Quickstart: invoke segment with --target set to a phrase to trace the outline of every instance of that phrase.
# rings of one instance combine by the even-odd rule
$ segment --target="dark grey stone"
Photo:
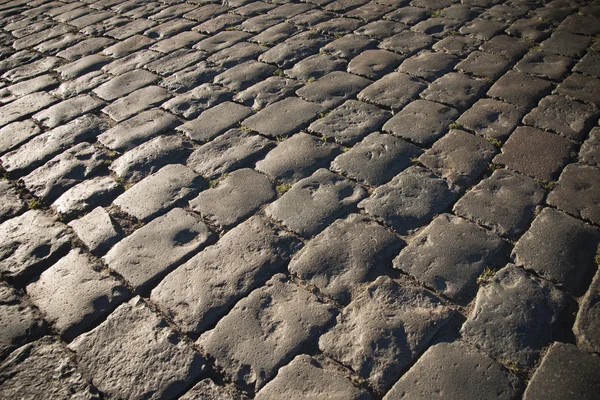
[[[123,179],[132,183],[136,183],[166,165],[176,163],[184,163],[193,150],[193,146],[178,136],[159,136],[130,150],[112,162],[110,166],[110,170]]]
[[[516,266],[510,264],[498,271],[488,284],[480,287],[475,303],[475,308],[461,328],[462,337],[496,359],[519,366],[531,367],[539,358],[542,349],[552,343],[560,330],[563,319],[570,304],[569,297],[547,282],[531,276]]]
[[[169,131],[179,124],[179,122],[176,117],[159,109],[154,108],[140,113],[133,117],[122,122],[98,136],[98,141],[110,149],[121,152],[129,150],[157,136]]]
[[[580,100],[594,104],[600,104],[600,79],[578,73],[574,73],[569,76],[557,87],[556,92]]]
[[[327,109],[332,108],[342,103],[346,100],[352,97],[366,87],[370,85],[373,81],[342,71],[335,71],[327,74],[312,83],[301,88],[296,91],[297,95],[305,100],[316,103]]]
[[[506,35],[497,35],[481,45],[480,50],[486,51],[497,54],[503,55],[508,58],[514,60],[522,56],[527,50],[531,46],[531,42]]]
[[[501,32],[507,27],[507,24],[499,21],[495,21],[483,18],[477,18],[467,23],[462,27],[460,28],[459,32],[464,35],[469,35],[479,40],[488,41]]]
[[[458,196],[458,192],[442,179],[438,178],[426,169],[416,166],[407,169],[394,177],[390,182],[376,189],[370,197],[362,201],[358,206],[370,214],[383,221],[401,234],[406,234],[427,223],[437,214],[447,209]]]
[[[185,123],[177,128],[177,130],[183,131],[188,137],[197,142],[205,142],[213,139],[234,126],[242,120],[252,114],[252,111],[248,108],[232,102],[224,102],[202,112],[199,117],[191,121]]]
[[[236,388],[232,385],[224,386],[217,386],[209,377],[199,382],[191,389],[184,394],[179,400],[248,400],[247,396],[243,394]]]
[[[478,101],[458,118],[457,123],[473,132],[477,135],[502,141],[506,140],[519,123],[526,112],[526,109],[507,103],[491,99],[484,98]]]
[[[21,199],[17,190],[6,180],[0,180],[0,222],[10,218],[18,214],[26,208],[25,202]]]
[[[97,206],[109,205],[113,199],[120,192],[120,187],[111,176],[102,176],[83,181],[76,185],[61,195],[51,206],[63,216],[69,218],[88,211]]]
[[[493,160],[494,163],[505,165],[510,168],[533,177],[548,181],[557,179],[561,170],[568,162],[573,147],[571,143],[566,139],[558,135],[545,132],[536,128],[526,127],[518,127],[509,138],[502,148],[502,153],[497,155]]]
[[[312,240],[298,253],[293,258],[288,268],[291,273],[317,287],[323,293],[341,303],[346,304],[364,289],[364,284],[371,281],[378,275],[382,274],[385,266],[391,265],[391,260],[400,250],[405,243],[383,227],[356,213],[343,220],[337,220]]]
[[[48,399],[75,398],[83,400],[102,398],[91,387],[74,362],[71,354],[62,343],[49,336],[47,336],[35,342],[25,345],[14,351],[11,355],[0,367],[0,395],[4,398],[13,398],[17,397],[25,399],[44,398]]]
[[[175,72],[167,77],[163,78],[159,84],[163,87],[172,92],[179,93],[183,93],[191,90],[195,87],[213,79],[218,74],[225,70],[221,67],[210,64],[204,61],[202,61],[196,64]]]
[[[307,28],[315,25],[319,23],[335,17],[335,14],[333,13],[318,9],[313,9],[290,18],[286,21],[298,26]],[[331,0],[313,0],[313,4],[320,4],[324,5]]]
[[[581,301],[579,310],[573,327],[573,331],[577,339],[578,346],[586,351],[598,353],[600,348],[600,274],[597,272],[587,292]]]
[[[558,30],[561,31],[565,31],[570,33],[591,36],[593,36],[600,33],[600,27],[598,23],[598,18],[590,15],[585,15],[573,14],[565,18],[563,22],[559,25]]]
[[[184,48],[188,48],[207,37],[208,36],[192,31],[188,31],[186,32],[182,32],[176,35],[162,40],[154,44],[150,48],[150,50],[157,51],[163,53],[170,53],[177,50]]]
[[[326,54],[316,54],[307,57],[304,59],[295,63],[293,68],[284,70],[285,75],[295,79],[307,82],[317,79],[333,71],[342,70],[346,67],[346,61]]]
[[[87,247],[93,254],[100,255],[105,252],[122,238],[123,234],[121,230],[112,219],[108,213],[101,207],[97,207],[89,213],[78,219],[73,220],[68,224],[73,230],[78,237]]]
[[[524,385],[516,376],[505,370],[501,364],[464,343],[460,341],[449,343],[440,343],[430,347],[385,396],[383,400],[398,400],[403,398],[420,399],[428,399],[435,398],[439,393],[443,393],[445,398],[452,399],[461,399],[492,398],[508,400],[516,399],[521,395]]]
[[[409,104],[383,125],[383,130],[422,145],[427,145],[439,138],[448,131],[448,127],[460,114],[457,110],[451,107],[430,101],[422,100],[416,100]]]
[[[547,53],[539,51],[530,51],[515,65],[515,69],[533,76],[555,80],[559,80],[564,77],[569,70],[569,67],[573,64],[573,60],[567,57]]]
[[[554,28],[553,24],[549,21],[545,21],[533,18],[524,18],[516,21],[508,27],[505,31],[508,35],[513,36],[527,40],[538,42],[548,37]]]
[[[409,28],[405,24],[388,20],[379,19],[381,20],[374,21],[360,27],[354,31],[357,34],[367,36],[377,40],[383,40],[388,37],[392,36],[401,32]]]
[[[431,14],[427,9],[419,7],[404,6],[398,8],[385,16],[385,18],[390,20],[400,22],[409,25],[413,25],[427,18]],[[401,5],[397,3],[392,5],[400,6]]]
[[[164,212],[177,204],[194,196],[206,186],[206,181],[189,168],[180,164],[170,164],[163,167],[157,172],[143,179],[114,200],[113,204],[119,206],[121,210],[143,221],[147,221],[155,216]]]
[[[31,120],[27,120],[23,121],[14,122],[0,129],[0,152],[4,153],[15,148],[41,132],[40,128]]]
[[[434,81],[427,89],[420,93],[421,98],[446,104],[454,107],[459,110],[464,111],[472,105],[483,92],[489,84],[485,81],[472,78],[464,74],[458,73],[449,73]]]
[[[58,101],[58,99],[45,92],[38,92],[29,94],[14,101],[6,105],[0,107],[0,126],[3,126],[27,116],[35,113],[40,110],[49,106]]]
[[[23,183],[28,190],[33,194],[38,197],[51,202],[55,200],[67,190],[78,183],[94,175],[104,164],[107,159],[106,155],[93,146],[85,142],[74,146],[50,160],[42,166],[22,178]]]
[[[471,52],[477,49],[477,48],[483,41],[470,36],[455,35],[451,35],[437,42],[432,46],[433,50],[450,54],[460,57],[467,56]]]
[[[203,176],[208,179],[213,179],[236,169],[247,166],[263,156],[274,144],[266,138],[237,129],[232,129],[210,142],[201,146],[192,153],[186,164]]]
[[[260,55],[258,60],[265,63],[274,64],[281,68],[286,68],[294,64],[312,54],[317,53],[319,48],[330,41],[325,37],[315,32],[309,32],[307,31],[291,37]]]
[[[556,31],[547,39],[540,44],[540,47],[543,51],[563,56],[575,58],[579,58],[583,56],[592,39],[588,37],[574,34],[563,31]]]
[[[572,217],[550,208],[544,208],[533,222],[530,228],[520,239],[515,246],[512,253],[515,263],[536,272],[539,276],[556,282],[575,294],[580,294],[587,286],[592,278],[596,266],[594,260],[600,240],[600,230]]]
[[[474,135],[461,130],[451,130],[449,133],[434,143],[430,149],[420,156],[419,161],[426,167],[451,183],[458,186],[467,187],[482,174],[497,151],[496,147],[483,138]]]
[[[228,48],[224,49],[219,52],[214,54],[207,58],[207,62],[221,67],[228,68],[249,60],[255,59],[267,50],[267,47],[261,46],[257,44],[245,42],[240,42]]]
[[[313,28],[319,32],[325,34],[336,36],[348,34],[352,32],[358,28],[362,23],[362,21],[356,19],[341,17],[335,17],[315,25]]]
[[[273,76],[257,83],[234,96],[233,100],[244,104],[251,107],[255,110],[259,110],[285,98],[302,85],[296,80],[277,76]]]
[[[149,46],[156,41],[149,37],[142,35],[134,35],[122,41],[120,41],[105,49],[102,52],[104,55],[115,58],[120,58],[128,55],[145,48]]]
[[[486,266],[493,265],[502,250],[504,243],[498,235],[459,217],[448,214],[442,214],[436,218],[422,231],[416,236],[394,261],[394,267],[403,271],[415,277],[420,281],[447,297],[465,304],[471,300],[476,291],[476,281]]]
[[[501,55],[497,54],[479,51],[474,51],[464,60],[459,63],[456,67],[459,71],[490,79],[496,79],[506,71],[511,64],[510,60]]]
[[[360,75],[370,79],[377,79],[388,73],[393,71],[396,67],[403,59],[403,57],[395,53],[384,50],[365,50],[353,58],[349,63],[347,67],[347,71],[353,74]]]
[[[382,276],[372,283],[345,308],[337,318],[337,324],[319,339],[319,349],[341,363],[349,367],[379,391],[386,391],[398,378],[402,370],[408,366],[428,344],[438,330],[443,327],[453,314],[452,310],[446,306],[433,294],[421,288],[410,285],[401,285],[386,276]]]
[[[284,17],[279,15],[263,14],[259,14],[259,15],[249,18],[244,21],[240,24],[240,27],[243,31],[258,34],[267,30],[272,27],[279,25],[286,20]],[[292,24],[286,24],[294,28],[296,27]],[[247,40],[254,41],[254,37],[252,37]],[[288,3],[288,6],[295,5],[292,3]]]
[[[69,245],[72,237],[65,225],[56,221],[55,217],[48,216],[44,212],[37,210],[31,210],[0,224],[0,235],[3,239],[0,245],[0,266],[3,276],[24,280],[40,272],[48,263],[57,258]]]
[[[312,175],[299,181],[279,199],[266,208],[267,215],[281,222],[289,229],[304,237],[314,236],[336,219],[346,213],[368,194],[366,190],[360,186],[325,169],[319,169]]]
[[[501,235],[511,238],[524,232],[534,215],[534,211],[544,198],[545,193],[539,184],[532,179],[506,169],[495,170],[491,177],[483,180],[468,192],[455,204],[453,211],[458,215],[469,219],[476,223],[487,227]]]
[[[366,50],[375,47],[376,41],[365,37],[354,34],[348,34],[331,42],[322,48],[321,52],[340,58],[350,59],[356,56]]]
[[[533,108],[541,98],[550,93],[552,89],[553,85],[549,82],[539,78],[528,75],[522,72],[509,71],[498,80],[486,93],[490,96],[495,97],[515,105],[529,108]]]
[[[579,156],[581,161],[596,166],[600,165],[600,128],[595,126],[591,131],[587,140],[583,144],[580,149]]]
[[[145,110],[161,104],[172,96],[164,89],[157,86],[149,86],[132,92],[128,95],[118,99],[106,107],[101,110],[115,121],[121,122]]]
[[[31,119],[48,128],[53,128],[68,122],[75,118],[89,113],[105,104],[104,102],[87,94],[83,94],[63,101],[33,115]]]
[[[256,169],[271,176],[274,180],[285,183],[294,183],[300,179],[308,177],[319,168],[326,168],[334,157],[340,152],[339,147],[333,144],[319,140],[311,135],[302,132],[280,142],[276,148],[270,151],[264,159],[257,162]]]
[[[394,9],[392,6],[388,5],[381,4],[373,2],[367,2],[367,3],[359,7],[352,10],[346,12],[345,15],[352,18],[358,18],[364,21],[370,21],[377,20]]]
[[[378,186],[384,184],[390,180],[396,175],[411,165],[411,160],[420,155],[421,151],[418,147],[403,140],[390,135],[374,132],[368,136],[361,142],[334,160],[331,166],[331,170],[339,172],[353,179],[365,184],[372,186]]]
[[[216,365],[226,371],[236,383],[252,389],[259,389],[269,380],[274,377],[278,368],[287,363],[298,353],[302,345],[316,338],[320,330],[330,323],[333,317],[333,307],[319,301],[316,296],[287,280],[283,274],[276,274],[265,286],[254,291],[246,298],[237,303],[229,314],[218,322],[214,329],[201,336],[197,343],[202,349],[215,358]],[[280,312],[283,306],[287,312]],[[263,338],[257,342],[256,338]]]
[[[405,60],[397,70],[428,81],[432,81],[451,71],[453,66],[460,60],[455,55],[439,52],[423,51]]]
[[[264,31],[249,39],[249,41],[257,43],[261,45],[266,45],[273,46],[284,40],[297,33],[298,31],[297,27],[291,24],[286,22],[282,22],[265,30]]]
[[[600,78],[600,53],[596,51],[591,51],[581,58],[578,62],[573,69],[574,71],[587,74],[592,76],[596,78]]]
[[[430,35],[423,33],[406,30],[401,32],[382,41],[379,47],[383,49],[392,51],[402,55],[410,55],[415,53],[420,50],[430,46],[434,40]]]
[[[410,29],[416,32],[424,33],[432,36],[433,38],[440,39],[446,36],[451,32],[455,32],[459,28],[461,24],[455,20],[443,17],[433,17],[418,23]]]
[[[286,137],[295,133],[305,126],[321,112],[324,111],[324,107],[318,104],[310,102],[294,97],[289,97],[275,103],[244,120],[241,124],[258,132],[263,135],[273,138],[278,136],[282,137]]]
[[[161,53],[153,52],[148,49],[147,53],[152,54],[152,58],[144,62],[144,67],[151,71],[163,76],[168,76],[187,67],[198,64],[201,61],[206,58],[206,54],[198,51],[186,49],[181,49],[170,53],[161,58],[156,57]]]
[[[353,100],[348,100],[324,117],[317,120],[308,127],[310,131],[332,139],[341,144],[350,145],[359,141],[368,134],[381,128],[382,124],[390,117],[390,113],[373,105],[359,101]]]
[[[231,13],[224,13],[226,14],[219,15],[206,21],[194,28],[197,30],[204,33],[213,34],[219,31],[236,25],[245,20],[246,19],[242,16]]]
[[[276,378],[265,386],[256,396],[256,400],[276,400],[284,398],[299,398],[307,396],[314,398],[333,398],[337,397],[349,400],[370,400],[371,396],[364,389],[360,389],[355,386],[344,371],[334,366],[329,362],[331,366],[327,368],[327,364],[322,363],[307,355],[300,355],[287,365],[279,370]]]
[[[214,188],[204,191],[197,197],[190,201],[190,205],[193,210],[201,214],[203,218],[222,228],[229,228],[249,216],[256,211],[264,204],[276,198],[276,192],[270,180],[265,176],[251,169],[238,169],[231,173]]]
[[[230,68],[215,77],[212,81],[216,84],[221,85],[235,92],[243,90],[264,79],[270,76],[272,76],[276,69],[274,66],[253,60],[250,60]]]
[[[532,378],[523,397],[526,400],[546,399],[550,400],[557,399],[594,399],[600,390],[600,383],[597,372],[600,367],[600,357],[596,354],[591,354],[584,351],[571,344],[556,342],[549,349]]]
[[[423,82],[407,74],[396,72],[392,72],[378,80],[360,92],[357,97],[360,100],[380,106],[388,107],[394,110],[399,110],[407,104],[419,94],[426,86]]]
[[[454,3],[448,7],[441,10],[441,16],[447,18],[455,20],[459,22],[466,22],[472,20],[484,11],[484,9],[470,4],[460,4]]]
[[[216,244],[199,253],[166,277],[151,293],[151,299],[185,332],[201,333],[215,324],[240,299],[265,282],[275,273],[281,270],[300,245],[299,241],[290,234],[275,227],[264,217],[254,216],[226,233]],[[229,340],[227,345],[233,345],[237,342]],[[247,317],[252,313],[244,312]]]
[[[94,377],[94,385],[105,395],[128,398],[167,399],[175,399],[199,377],[206,361],[197,353],[170,328],[163,319],[154,314],[150,309],[138,296],[117,308],[107,319],[94,329],[76,338],[68,347],[76,353],[79,367],[86,375]],[[133,386],[131,382],[140,382]]]
[[[88,329],[93,322],[106,315],[129,297],[129,290],[105,269],[101,269],[100,265],[89,257],[80,249],[75,249],[41,274],[40,278],[27,286],[27,292],[31,299],[63,338],[71,340]]]
[[[515,21],[523,16],[527,14],[527,8],[522,6],[518,1],[513,3],[505,4],[497,4],[487,10],[481,14],[481,17],[486,19],[498,21],[506,23],[511,23]],[[496,4],[501,2],[495,1]]]
[[[220,86],[210,83],[206,83],[192,89],[188,92],[178,95],[164,103],[161,107],[171,113],[187,119],[191,119],[196,117],[204,111],[222,102],[229,100],[233,94],[229,90]]]

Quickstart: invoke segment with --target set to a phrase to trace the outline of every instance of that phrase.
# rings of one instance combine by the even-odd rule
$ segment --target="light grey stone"
[[[123,232],[102,207],[98,207],[79,219],[75,219],[68,224],[79,238],[88,248],[94,254],[101,255],[121,239]]]
[[[110,204],[119,191],[120,185],[109,176],[105,176],[87,180],[71,188],[61,195],[52,205],[56,210],[64,216],[69,217],[86,212],[97,206]]]

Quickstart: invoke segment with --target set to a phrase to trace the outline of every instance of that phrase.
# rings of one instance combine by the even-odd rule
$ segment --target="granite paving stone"
[[[111,59],[97,54],[93,54],[81,58],[75,61],[64,64],[55,69],[63,80],[76,78],[89,72],[99,69],[103,66],[111,61]]]
[[[390,113],[371,104],[355,100],[348,100],[325,116],[318,119],[309,126],[308,130],[345,145],[350,145],[359,141],[371,132],[379,130],[384,122],[390,117]]]
[[[284,74],[294,79],[301,80],[306,82],[315,80],[333,71],[342,70],[346,67],[347,63],[346,61],[326,54],[314,54],[316,55],[311,55],[295,63],[294,68],[286,69],[284,70]]]
[[[205,21],[193,29],[195,29],[204,33],[213,34],[223,29],[226,29],[235,26],[246,19],[240,15],[238,15],[231,13],[225,13]]]
[[[508,103],[486,98],[479,100],[459,117],[456,121],[459,125],[473,132],[477,135],[492,139],[496,139],[500,141],[505,141],[517,126],[526,112],[526,109]]]
[[[32,119],[38,123],[48,128],[53,128],[70,121],[80,116],[87,114],[104,105],[103,101],[86,94],[82,94],[82,95],[65,100],[48,108],[33,115]]]
[[[598,316],[600,311],[599,307],[600,303],[598,300],[600,296],[600,274],[597,272],[587,292],[583,298],[573,327],[573,331],[577,339],[577,343],[579,347],[587,351],[597,353],[600,348],[600,335],[599,337],[600,327]]]
[[[507,371],[496,361],[463,342],[458,341],[450,343],[440,343],[430,347],[385,396],[384,400],[396,400],[404,398],[419,399],[426,399],[433,398],[442,392],[445,397],[454,399],[465,398],[493,398],[510,400],[517,398],[521,395],[524,385],[515,375]]]
[[[122,230],[102,207],[96,207],[95,209],[80,218],[73,220],[68,224],[73,230],[77,236],[94,255],[101,255],[105,252],[122,238],[123,234]]]
[[[6,72],[1,77],[13,83],[29,79],[47,72],[54,68],[60,64],[61,59],[56,57],[45,57],[43,58],[22,66],[17,67]]]
[[[67,340],[71,340],[86,330],[96,320],[109,313],[129,297],[129,290],[107,271],[100,268],[99,264],[91,259],[80,249],[75,249],[41,274],[37,280],[27,286],[27,292],[33,302],[57,331]]]
[[[197,43],[207,36],[194,31],[190,31],[188,32],[182,32],[174,36],[164,39],[153,44],[149,49],[155,51],[163,53],[168,53],[184,48],[188,48]]]
[[[162,57],[160,53],[143,49],[130,54],[115,60],[108,64],[102,67],[102,71],[108,74],[115,75],[115,76],[144,67],[152,70],[153,71],[158,68],[152,68],[152,66],[157,65],[152,62]],[[164,65],[166,69],[171,65],[165,61]],[[168,57],[166,55],[163,59]]]
[[[579,156],[581,161],[585,163],[598,166],[600,163],[600,127],[594,127],[590,132],[589,137],[583,144],[580,149]]]
[[[600,79],[578,73],[573,73],[566,78],[561,84],[559,84],[556,90],[559,93],[576,99],[594,104],[600,104]]]
[[[407,25],[413,25],[417,23],[422,20],[426,19],[430,14],[430,13],[427,9],[420,7],[407,6],[409,7],[401,7],[385,15],[386,19],[403,23]]]
[[[395,53],[384,50],[364,50],[359,54],[352,58],[348,64],[347,69],[348,72],[354,74],[359,75],[372,80],[377,79],[388,73],[393,71],[403,59],[403,57]]]
[[[258,210],[262,205],[275,199],[276,192],[270,180],[264,175],[251,169],[243,168],[228,174],[226,178],[219,182],[218,186],[204,191],[197,197],[190,201],[190,207],[208,221],[222,228],[228,228],[236,224]]]
[[[483,18],[477,18],[467,23],[459,29],[459,32],[464,35],[469,35],[479,40],[488,41],[501,32],[508,26],[504,22],[490,20]]]
[[[352,148],[339,156],[331,164],[331,169],[369,186],[378,186],[386,183],[399,173],[411,165],[413,159],[421,154],[420,148],[402,139],[384,133],[374,132]]]
[[[509,264],[497,272],[488,284],[480,287],[475,303],[475,307],[461,329],[462,337],[496,359],[524,367],[531,367],[539,359],[542,349],[552,343],[559,334],[570,303],[569,297],[550,283],[531,276],[518,267]]]
[[[458,191],[426,169],[418,166],[413,166],[398,174],[388,183],[377,188],[370,197],[360,202],[358,206],[377,218],[383,221],[400,234],[406,234],[430,221],[434,215],[443,211],[458,198]]]
[[[349,211],[362,199],[367,195],[366,190],[352,181],[341,177],[325,169],[319,169],[309,177],[302,179],[295,184],[280,198],[265,209],[268,216],[279,221],[289,229],[304,237],[310,237],[315,235],[336,219]]]
[[[107,319],[94,329],[76,338],[68,347],[76,353],[78,364],[84,374],[93,376],[93,383],[101,392],[112,396],[136,399],[173,399],[181,394],[201,376],[205,361],[200,355],[157,315],[152,312],[142,299],[136,297],[117,308]],[[140,382],[140,385],[130,385],[132,381]]]
[[[16,290],[4,282],[0,282],[0,317],[3,322],[3,328],[0,334],[0,360],[2,360],[18,347],[34,340],[43,335],[45,331],[46,325],[39,312],[30,305],[22,300]]]
[[[144,178],[114,200],[113,204],[117,205],[122,210],[140,220],[147,221],[176,205],[192,197],[206,187],[206,181],[189,168],[181,164],[170,164],[161,168],[155,173]]]
[[[120,185],[110,176],[101,176],[84,181],[76,185],[61,195],[52,205],[63,217],[70,218],[76,215],[81,214],[101,205],[109,205],[114,198],[120,193]]]
[[[334,17],[323,22],[318,23],[312,28],[321,33],[335,36],[339,36],[351,33],[355,30],[361,25],[362,25],[362,21],[357,19],[341,17],[337,18]]]
[[[84,400],[101,399],[100,395],[89,384],[80,369],[73,360],[71,352],[59,341],[49,336],[46,336],[37,341],[23,346],[14,351],[0,366],[0,396],[7,398],[13,398],[17,396],[23,398],[31,399],[40,397],[48,399],[75,398]]]
[[[272,76],[276,69],[274,66],[253,60],[250,60],[230,68],[214,77],[213,82],[216,84],[221,85],[235,92],[239,92],[268,77]]]
[[[550,36],[553,26],[551,22],[533,18],[522,18],[511,24],[505,31],[509,35],[535,42],[540,42]]]
[[[240,28],[245,32],[259,34],[275,26],[279,25],[286,20],[284,17],[279,15],[273,15],[266,13],[268,14],[260,14],[245,20],[240,24]],[[295,30],[295,26],[291,24],[286,24]],[[254,37],[250,37],[248,40],[255,41]],[[293,5],[292,3],[288,3],[288,5]]]
[[[120,41],[108,47],[102,51],[104,55],[115,58],[120,58],[126,56],[135,52],[142,49],[146,48],[156,41],[144,35],[134,35],[122,41]]]
[[[557,283],[563,286],[572,293],[580,294],[591,280],[595,269],[595,263],[594,259],[600,242],[600,230],[581,221],[551,208],[544,208],[535,219],[530,228],[519,240],[514,247],[512,254],[516,264],[536,272],[539,276]]]
[[[261,136],[257,135],[238,129],[231,129],[210,142],[203,145],[196,149],[190,156],[187,161],[187,165],[198,173],[208,179],[213,179],[236,169],[245,167],[261,158],[274,146],[273,142]]]
[[[37,93],[32,93],[18,99],[6,105],[0,106],[0,126],[4,126],[10,123],[32,114],[57,102],[59,100],[46,92],[35,92]]]
[[[92,91],[101,98],[110,101],[133,92],[158,80],[158,77],[150,72],[139,69],[138,68],[137,70],[129,71],[117,76],[106,83],[105,83]]]
[[[600,27],[598,24],[598,20],[596,17],[589,15],[585,15],[573,14],[565,18],[556,30],[582,35],[592,36],[600,33]]]
[[[568,163],[573,146],[568,140],[558,135],[546,132],[536,128],[522,126],[517,128],[511,135],[502,148],[502,153],[497,155],[493,160],[494,163],[503,165],[522,173],[542,180],[549,181],[557,179],[561,169]]]
[[[226,68],[234,66],[242,62],[251,60],[256,58],[267,50],[267,47],[253,43],[241,42],[222,50],[210,56],[206,59],[209,63]]]
[[[26,80],[15,83],[0,90],[0,101],[5,104],[9,103],[25,95],[44,90],[53,88],[58,86],[58,81],[53,75],[45,74]]]
[[[413,30],[407,30],[401,32],[382,41],[379,46],[382,49],[392,51],[402,55],[412,55],[418,51],[430,46],[433,42],[433,38],[429,35],[425,33],[412,31]]]
[[[489,84],[484,80],[475,79],[470,77],[465,74],[457,73],[448,73],[435,81],[424,90],[420,95],[422,99],[439,102],[453,107],[461,111],[465,110],[474,103],[475,99],[480,96]]]
[[[187,122],[179,126],[177,130],[184,132],[189,138],[197,142],[205,142],[213,139],[233,127],[241,121],[252,114],[252,111],[247,107],[231,102],[224,102],[206,110],[199,115],[196,119]]]
[[[366,50],[375,47],[376,41],[360,35],[352,34],[348,34],[325,45],[325,46],[319,51],[339,58],[350,59],[356,56]]]
[[[532,378],[524,394],[523,398],[527,400],[542,399],[556,399],[579,398],[592,399],[600,389],[600,382],[597,377],[597,370],[600,365],[600,359],[597,354],[591,354],[584,351],[571,344],[555,342],[549,349]]]
[[[456,65],[456,69],[462,72],[489,79],[496,79],[504,73],[509,68],[511,64],[510,60],[501,55],[497,54],[479,51],[473,51],[467,58]]]
[[[195,64],[199,61],[203,60],[206,56],[204,53],[188,49],[181,49],[170,53],[161,57],[162,54],[151,50],[142,50],[131,55],[115,61],[114,63],[123,64],[129,58],[131,66],[127,66],[127,70],[131,70],[142,66],[152,72],[164,77],[172,74],[177,71]],[[123,71],[117,71],[122,73]]]
[[[248,387],[259,389],[270,379],[274,377],[277,368],[289,362],[296,354],[304,343],[315,339],[321,329],[330,323],[334,315],[333,307],[319,301],[314,295],[291,282],[281,274],[277,274],[262,287],[253,292],[234,306],[230,313],[219,322],[214,329],[201,336],[197,343],[202,349],[215,358],[217,365],[222,368],[232,377],[233,381]]]
[[[427,87],[422,81],[407,74],[399,72],[393,72],[384,76],[360,92],[357,97],[359,100],[371,103],[376,105],[390,108],[393,110],[399,110],[414,99],[418,94]]]
[[[78,95],[94,88],[108,81],[110,77],[100,71],[93,71],[75,79],[62,82],[58,88],[51,93],[64,99]]]
[[[254,216],[226,233],[216,244],[207,248],[176,269],[154,288],[151,294],[151,300],[185,332],[201,333],[212,327],[220,318],[224,316],[235,303],[256,288],[262,285],[276,273],[283,269],[291,256],[301,245],[300,241],[290,234],[276,227],[265,218],[260,216]],[[252,313],[246,312],[241,312],[251,318]]]
[[[541,43],[540,47],[543,51],[563,56],[574,57],[581,57],[591,42],[591,38],[562,31],[558,31],[553,33],[550,37]]]
[[[92,37],[93,38],[86,39],[71,46],[66,49],[60,51],[56,55],[67,60],[72,61],[84,56],[96,53],[114,43],[114,40],[108,38],[104,38]]]
[[[273,400],[290,397],[310,399],[342,398],[350,400],[367,400],[372,399],[368,392],[355,386],[342,370],[334,367],[327,367],[327,363],[321,362],[307,355],[299,355],[291,362],[279,370],[277,377],[258,392],[255,398],[259,400]]]
[[[337,317],[337,324],[319,339],[319,348],[337,361],[349,367],[363,379],[367,380],[377,391],[385,391],[398,379],[403,369],[408,366],[427,345],[434,335],[453,316],[453,311],[434,295],[422,288],[398,283],[386,276],[378,278],[350,303]]]
[[[575,66],[572,71],[574,71],[590,75],[596,78],[600,78],[600,53],[595,51],[593,52],[589,52],[583,57],[580,60]]]
[[[57,221],[56,217],[51,216],[39,210],[29,210],[23,214],[6,221],[0,225],[0,235],[3,239],[0,245],[0,268],[4,276],[24,280],[40,272],[69,247],[72,236],[65,225]]]
[[[289,23],[285,22],[280,23],[271,27],[248,39],[250,41],[262,45],[268,45],[273,46],[283,41],[298,32],[298,28]]]
[[[277,76],[273,76],[255,84],[248,88],[236,94],[233,98],[234,101],[239,102],[250,107],[254,110],[259,110],[268,106],[291,95],[297,89],[302,85],[295,80]]]
[[[373,81],[342,71],[333,71],[316,80],[316,81],[297,90],[296,94],[304,100],[316,103],[327,109],[329,109],[339,105],[349,98],[353,97],[364,88],[370,85]]]
[[[402,23],[383,19],[381,20],[374,21],[360,27],[354,31],[357,34],[367,36],[377,40],[382,40],[390,36],[392,36],[405,30],[409,27]]]
[[[537,51],[530,51],[515,65],[515,69],[533,76],[550,79],[556,81],[562,79],[567,73],[570,67],[573,63],[572,59],[563,56]]]
[[[271,48],[259,56],[259,61],[276,65],[280,68],[287,68],[310,55],[318,53],[319,48],[330,42],[327,38],[315,32],[302,32],[293,36]]]
[[[343,304],[348,304],[352,298],[359,294],[366,284],[385,271],[384,266],[391,265],[391,260],[401,249],[405,245],[403,241],[380,225],[358,214],[353,214],[346,218],[337,220],[305,246],[291,261],[288,268],[291,273],[317,287],[324,294]]]
[[[475,38],[471,36],[455,35],[451,35],[433,44],[432,49],[436,51],[451,54],[460,57],[466,56],[472,51],[476,50],[483,41]]]
[[[246,32],[233,30],[234,31],[223,31],[218,33],[213,36],[207,38],[194,45],[194,49],[205,52],[211,54],[217,52],[233,45],[252,36],[251,34]]]
[[[401,65],[399,66],[398,71],[406,73],[418,78],[428,81],[432,81],[451,71],[453,66],[459,61],[459,58],[452,54],[440,52],[426,51],[422,51],[417,54],[403,61]]]
[[[550,82],[544,80],[533,76],[528,75],[522,72],[509,71],[500,78],[487,92],[488,95],[521,107],[533,108],[541,98],[550,93],[553,86]]]
[[[482,228],[473,223],[450,214],[442,214],[433,220],[431,224],[412,239],[408,246],[400,252],[399,256],[394,259],[394,267],[411,275],[443,295],[456,301],[463,302],[470,300],[476,293],[476,281],[486,266],[491,266],[496,263],[504,244],[498,235]]]
[[[26,204],[20,197],[17,189],[6,180],[0,180],[0,221],[3,221],[17,215],[26,208]]]
[[[195,87],[210,80],[225,70],[221,67],[210,64],[204,61],[200,62],[175,72],[164,78],[158,83],[163,87],[171,92],[182,93],[189,91]]]
[[[205,83],[173,98],[162,104],[162,108],[176,115],[187,119],[191,119],[196,117],[207,109],[230,99],[232,94],[229,90],[221,86],[210,83]]]
[[[118,99],[102,109],[102,111],[116,121],[121,122],[147,109],[158,106],[171,97],[171,95],[164,89],[158,86],[147,86]]]
[[[219,386],[213,382],[209,377],[199,382],[192,388],[179,398],[181,400],[248,400],[248,397],[232,385],[226,386]]]

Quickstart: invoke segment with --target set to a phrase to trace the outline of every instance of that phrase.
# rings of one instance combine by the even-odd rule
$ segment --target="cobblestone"
[[[109,205],[114,198],[119,194],[120,188],[117,182],[115,182],[109,175],[88,180],[76,185],[61,195],[52,205],[62,216],[69,218],[88,211],[97,206],[105,205]]]
[[[15,216],[17,215],[26,208],[26,204],[24,202],[19,196],[18,192],[9,182],[5,180],[0,180],[0,222]]]
[[[81,218],[73,220],[68,224],[73,230],[77,236],[87,247],[94,255],[101,255],[105,252],[122,238],[123,234],[120,227],[119,228],[107,212],[101,207],[97,207]]]

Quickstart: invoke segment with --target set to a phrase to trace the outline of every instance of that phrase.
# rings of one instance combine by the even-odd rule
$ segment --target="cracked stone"
[[[58,101],[58,99],[48,93],[42,92],[38,92],[29,94],[1,107],[0,108],[0,126],[4,126],[19,119],[35,113],[42,109],[47,107]]]
[[[600,171],[598,168],[581,164],[569,164],[563,171],[555,189],[548,196],[547,203],[579,218],[588,220],[600,226],[600,203],[598,183],[600,182]]]
[[[577,73],[574,73],[568,77],[557,87],[556,91],[561,94],[580,100],[594,104],[600,104],[600,79]]]
[[[600,325],[598,316],[600,315],[600,273],[597,272],[587,292],[583,298],[573,327],[573,331],[577,339],[577,343],[579,347],[587,351],[597,353],[600,348]]]

